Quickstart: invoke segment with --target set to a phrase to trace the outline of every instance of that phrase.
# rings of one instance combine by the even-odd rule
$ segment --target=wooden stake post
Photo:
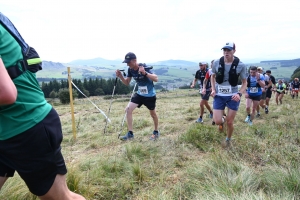
[[[71,109],[72,121],[72,127],[73,133],[73,137],[76,141],[76,131],[75,122],[74,109],[73,102],[72,87],[70,71],[70,67],[67,67],[68,71],[68,78],[69,86],[70,102]]]

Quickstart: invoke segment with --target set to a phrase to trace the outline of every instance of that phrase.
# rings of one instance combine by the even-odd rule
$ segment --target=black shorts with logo
[[[63,157],[61,153],[61,147],[60,145],[63,137],[62,134],[61,123],[58,114],[53,108],[44,119],[33,127],[22,133],[6,140],[0,141],[0,176],[5,177],[12,177],[16,170],[18,173],[25,182],[31,192],[36,195],[39,196],[45,195],[51,187],[57,174],[65,175],[67,171]]]
[[[131,100],[132,103],[138,104],[138,108],[139,108],[143,105],[144,105],[150,110],[154,110],[156,106],[156,96],[150,97],[145,97],[140,95],[136,93],[135,93]]]

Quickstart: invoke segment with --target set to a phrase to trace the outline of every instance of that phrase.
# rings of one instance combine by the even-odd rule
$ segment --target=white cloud
[[[150,62],[171,59],[202,60],[210,61],[222,55],[221,48],[226,41],[234,41],[237,46],[237,54],[242,60],[259,59],[291,59],[299,57],[300,51],[299,28],[300,20],[296,13],[300,8],[300,1],[294,0],[281,1],[277,0],[270,1],[206,0],[129,0],[125,1],[119,0],[78,0],[68,1],[54,0],[50,1],[30,0],[25,1],[15,0],[2,0],[0,4],[1,12],[10,18],[27,42],[38,50],[42,59],[60,62],[67,62],[77,59],[83,59],[99,57],[110,59],[123,58],[128,51],[136,52],[140,62]]]

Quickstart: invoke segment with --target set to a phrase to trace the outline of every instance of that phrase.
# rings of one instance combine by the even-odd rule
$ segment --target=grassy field
[[[245,99],[243,98],[235,121],[232,147],[228,149],[222,148],[221,143],[225,138],[224,133],[219,133],[216,126],[211,125],[211,120],[205,115],[203,124],[195,124],[199,111],[199,105],[200,97],[197,90],[175,90],[170,92],[157,94],[157,113],[159,117],[159,129],[162,136],[156,141],[150,141],[149,138],[153,130],[153,123],[148,111],[144,106],[134,111],[134,140],[126,142],[119,141],[117,137],[120,131],[125,108],[130,97],[117,98],[113,101],[110,116],[111,122],[107,128],[108,133],[104,134],[105,119],[87,100],[80,100],[76,99],[74,103],[77,134],[77,140],[73,138],[70,105],[61,105],[56,101],[52,102],[59,114],[62,122],[64,138],[62,144],[62,150],[68,169],[67,181],[69,188],[81,194],[90,200],[103,199],[165,200],[182,199],[265,199],[269,200],[280,199],[300,199],[300,161],[299,118],[300,99],[293,100],[287,94],[284,98],[282,105],[276,106],[274,95],[271,101],[270,112],[254,120],[251,127],[244,122],[245,116]],[[30,200],[37,199],[29,191],[16,173],[13,178],[9,179],[0,192],[0,199],[11,200],[15,199]],[[110,99],[105,100],[101,97],[91,98],[106,114],[110,103]],[[126,133],[126,123],[123,128],[122,135]]]

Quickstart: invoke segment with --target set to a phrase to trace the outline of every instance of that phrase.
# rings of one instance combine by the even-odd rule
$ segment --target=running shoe
[[[224,140],[222,143],[222,147],[224,148],[228,148],[231,147],[231,140],[226,140],[228,139]]]
[[[159,139],[160,133],[159,131],[153,131],[153,133],[151,137],[150,136],[150,140],[156,140],[158,137]]]
[[[260,117],[261,116],[260,113],[257,113],[256,117]]]
[[[209,119],[210,117],[212,120],[213,116],[213,113],[210,113],[209,115]]]
[[[250,120],[250,116],[247,116],[245,120],[246,123]]]
[[[268,114],[269,111],[267,107],[265,107],[265,114]]]
[[[133,139],[134,138],[134,134],[129,132],[125,135],[120,137],[120,139],[124,141]]]
[[[249,120],[248,123],[251,127],[253,124],[252,120]]]
[[[196,123],[203,123],[203,119],[202,118],[198,118],[196,121]]]

